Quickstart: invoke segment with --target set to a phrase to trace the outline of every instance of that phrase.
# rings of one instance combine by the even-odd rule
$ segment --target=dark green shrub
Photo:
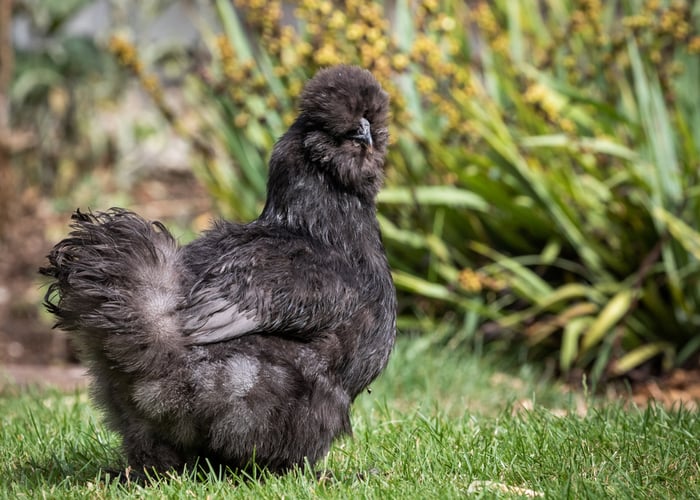
[[[214,60],[189,81],[190,92],[201,111],[202,129],[185,131],[203,153],[200,171],[226,214],[245,219],[255,217],[263,201],[266,155],[292,118],[296,93],[317,68],[339,62],[360,64],[372,70],[392,94],[394,120],[387,184],[379,199],[384,236],[402,298],[401,328],[433,331],[438,321],[449,321],[455,341],[478,338],[483,332],[531,346],[534,353],[557,356],[563,372],[576,367],[592,369],[595,376],[623,374],[655,358],[666,368],[688,361],[700,350],[699,278],[700,238],[699,169],[700,121],[698,8],[691,2],[628,1],[414,2],[376,2],[304,0],[292,12],[280,2],[220,1],[216,3],[223,32],[209,38]],[[126,57],[130,44],[118,38],[114,50],[136,69],[139,61]]]

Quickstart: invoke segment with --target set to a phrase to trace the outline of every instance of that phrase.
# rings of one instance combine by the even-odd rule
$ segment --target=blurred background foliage
[[[58,195],[65,195],[72,189],[79,178],[92,170],[100,160],[95,154],[98,149],[91,142],[98,137],[91,133],[92,122],[87,119],[98,101],[113,97],[120,82],[118,68],[113,59],[93,38],[80,33],[67,33],[66,28],[75,13],[88,4],[88,0],[25,0],[14,2],[13,31],[23,41],[15,44],[15,75],[10,92],[12,110],[11,125],[15,129],[31,131],[34,135],[34,147],[25,151],[21,159],[23,181],[40,187],[45,191]]]
[[[358,64],[371,70],[391,94],[393,114],[386,186],[379,196],[380,221],[400,297],[399,330],[437,337],[449,348],[479,349],[486,342],[505,350],[519,350],[535,359],[554,359],[561,374],[588,372],[596,381],[645,369],[663,370],[697,361],[700,350],[700,98],[700,4],[691,0],[595,0],[449,1],[428,0],[263,2],[257,0],[216,0],[196,24],[200,37],[196,49],[149,52],[124,23],[102,47],[65,39],[46,48],[46,62],[35,66],[56,76],[33,76],[18,63],[12,97],[21,103],[62,89],[71,96],[84,84],[95,92],[94,79],[124,86],[123,69],[136,76],[163,118],[190,146],[192,168],[206,186],[222,216],[244,221],[256,217],[264,202],[267,159],[275,141],[293,120],[297,94],[318,68],[338,63]],[[64,155],[58,143],[53,166],[82,156]],[[55,185],[44,171],[36,179]]]

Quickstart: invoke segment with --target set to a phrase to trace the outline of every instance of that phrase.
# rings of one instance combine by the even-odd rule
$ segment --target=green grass
[[[700,424],[696,414],[683,409],[668,411],[657,407],[624,409],[620,403],[595,401],[570,394],[533,368],[484,356],[460,357],[421,340],[403,338],[385,375],[373,385],[372,392],[361,395],[354,408],[355,438],[339,440],[319,468],[331,471],[334,478],[317,481],[312,471],[301,471],[282,477],[263,476],[262,481],[220,476],[214,473],[174,475],[147,487],[105,480],[105,470],[123,467],[116,437],[103,429],[98,412],[90,406],[84,393],[64,394],[52,391],[6,391],[0,397],[0,498],[206,498],[311,498],[454,498],[467,496],[515,498],[540,493],[553,498],[642,498],[687,498],[700,496],[700,467],[698,459]],[[533,410],[515,411],[530,404]]]

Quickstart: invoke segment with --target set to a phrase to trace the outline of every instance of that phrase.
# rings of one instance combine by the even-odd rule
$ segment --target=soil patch
[[[41,197],[36,189],[30,188],[22,192],[0,236],[0,368],[22,366],[27,368],[14,369],[18,383],[31,382],[35,377],[28,374],[33,370],[42,373],[37,367],[47,366],[54,370],[77,361],[65,333],[51,328],[54,320],[40,307],[46,287],[37,269],[46,264],[45,257],[54,243],[67,234],[71,211],[57,213],[48,199]],[[213,218],[211,198],[190,173],[165,171],[141,179],[134,183],[129,195],[133,202],[129,207],[149,219],[163,221],[166,225],[174,223],[181,227],[196,227],[201,230]],[[45,375],[58,374],[58,371],[48,371]],[[110,207],[92,207],[96,209],[106,209]]]

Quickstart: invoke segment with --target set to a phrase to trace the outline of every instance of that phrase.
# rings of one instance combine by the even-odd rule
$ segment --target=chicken
[[[302,91],[299,116],[274,147],[270,158],[266,205],[258,219],[245,225],[221,220],[192,243],[181,247],[161,223],[147,221],[125,209],[73,214],[72,231],[49,252],[49,265],[39,272],[51,278],[44,305],[57,317],[57,326],[69,332],[92,378],[91,393],[96,404],[104,410],[108,426],[121,435],[126,458],[133,470],[167,471],[207,461],[236,470],[248,470],[253,464],[279,474],[325,457],[335,437],[351,433],[349,410],[354,399],[380,374],[386,365],[395,340],[396,297],[376,217],[375,198],[382,184],[387,143],[388,97],[370,72],[350,65],[321,69]]]

